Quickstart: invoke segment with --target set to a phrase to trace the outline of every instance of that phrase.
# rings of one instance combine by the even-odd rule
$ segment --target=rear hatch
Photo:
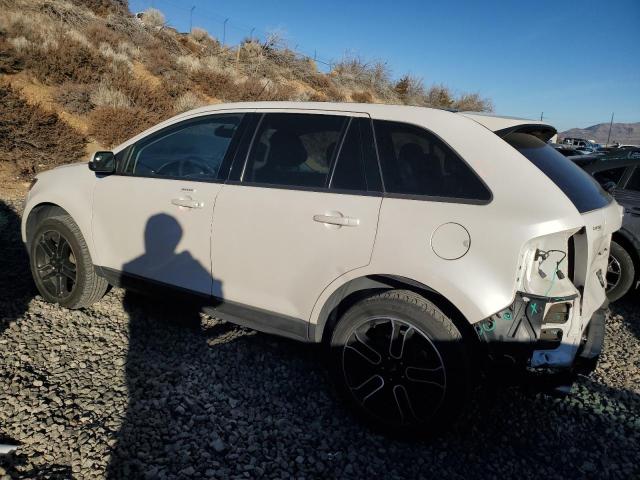
[[[568,247],[571,266],[569,276],[581,295],[581,315],[583,322],[588,321],[592,315],[605,301],[606,276],[611,235],[621,227],[622,209],[613,199],[592,177],[545,142],[545,130],[538,126],[525,125],[521,130],[515,127],[495,132],[536,166],[566,195],[581,215],[583,227],[570,238]]]

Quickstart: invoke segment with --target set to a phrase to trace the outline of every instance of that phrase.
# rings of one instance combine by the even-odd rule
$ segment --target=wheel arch
[[[367,297],[383,291],[395,289],[409,290],[422,296],[436,305],[446,315],[452,320],[465,339],[476,345],[477,337],[471,324],[461,311],[443,295],[429,286],[410,278],[391,274],[372,274],[349,280],[334,291],[325,302],[320,311],[316,324],[310,325],[309,339],[313,342],[328,342],[332,332],[341,316],[354,304]]]
[[[24,226],[24,238],[28,248],[32,233],[35,229],[39,222],[46,218],[59,214],[71,215],[66,210],[57,204],[49,202],[43,202],[32,207],[27,216]]]

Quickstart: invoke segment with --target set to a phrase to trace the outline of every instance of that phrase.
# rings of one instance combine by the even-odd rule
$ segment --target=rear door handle
[[[313,220],[317,222],[331,225],[344,226],[358,226],[360,221],[358,218],[346,217],[340,214],[332,214],[330,215],[314,215]]]
[[[175,198],[171,200],[171,203],[176,206],[190,208],[203,208],[205,203],[196,201],[190,198]]]

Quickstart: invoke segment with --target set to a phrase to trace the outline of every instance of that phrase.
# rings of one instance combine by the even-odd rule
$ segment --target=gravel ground
[[[23,443],[17,453],[0,459],[0,478],[292,478],[416,478],[420,477],[547,478],[640,478],[640,315],[638,297],[614,305],[607,326],[606,351],[596,372],[589,378],[580,378],[571,396],[561,399],[526,393],[518,389],[494,389],[479,395],[458,427],[429,443],[394,441],[374,433],[353,419],[333,394],[318,348],[258,333],[189,312],[177,312],[114,288],[100,303],[82,311],[71,311],[43,302],[32,286],[18,232],[19,201],[6,199],[0,205],[0,433]]]

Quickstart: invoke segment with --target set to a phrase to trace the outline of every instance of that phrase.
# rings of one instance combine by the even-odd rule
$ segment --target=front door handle
[[[186,198],[175,198],[171,200],[171,203],[176,206],[190,208],[203,208],[205,203],[196,201],[188,197]]]
[[[347,217],[340,214],[320,215],[313,215],[313,220],[317,222],[331,225],[342,226],[358,226],[360,222],[359,218]]]

